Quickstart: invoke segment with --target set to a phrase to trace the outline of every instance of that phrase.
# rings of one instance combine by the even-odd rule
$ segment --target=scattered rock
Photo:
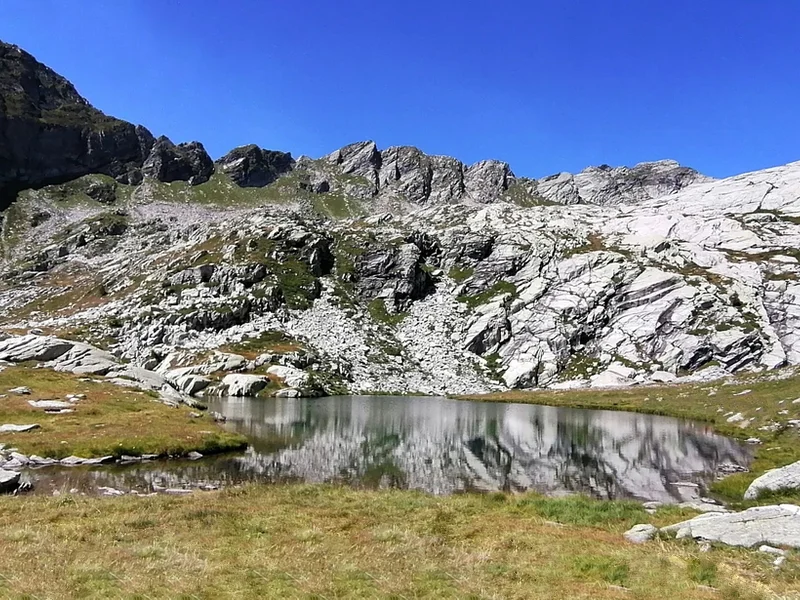
[[[19,472],[4,470],[6,469],[0,469],[0,493],[7,493],[12,492],[18,488],[21,475]]]
[[[784,550],[767,545],[762,545],[757,549],[761,552],[782,556],[783,556],[787,553]]]
[[[760,544],[776,546],[800,547],[800,506],[785,504],[750,508],[742,512],[722,514],[716,513],[708,513],[677,524],[662,528],[661,532],[674,533],[685,528],[689,529],[693,538],[711,542],[718,542],[728,545],[750,547]]]
[[[168,488],[163,491],[164,493],[174,495],[184,495],[193,493],[194,490],[190,489],[176,488]]]
[[[647,542],[653,539],[659,530],[656,527],[650,524],[639,524],[634,526],[629,530],[624,533],[624,538],[633,543],[639,544]]]
[[[27,424],[23,425],[9,424],[0,425],[0,433],[17,433],[30,431],[41,427],[37,424]]]
[[[191,451],[186,455],[187,459],[192,460],[197,460],[203,458],[203,455],[200,453],[195,451]]]
[[[38,400],[36,401],[28,401],[28,404],[34,408],[48,410],[54,410],[71,409],[73,405],[71,403],[67,402],[51,400]]]
[[[21,386],[19,387],[13,388],[8,390],[9,393],[11,393],[19,395],[30,395],[31,393],[31,389],[27,387]]]

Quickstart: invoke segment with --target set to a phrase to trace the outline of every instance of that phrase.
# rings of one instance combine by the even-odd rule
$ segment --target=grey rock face
[[[747,489],[744,495],[744,500],[752,500],[757,499],[760,494],[766,491],[794,490],[800,488],[800,461],[792,464],[779,468],[768,471],[754,480]]]
[[[378,171],[381,165],[381,156],[374,142],[366,141],[348,145],[326,156],[325,161],[337,166],[343,173],[361,177],[372,184],[378,190]]]
[[[391,190],[406,197],[417,199],[422,202],[430,196],[431,191],[432,169],[430,159],[415,147],[392,147],[380,152],[380,169],[378,174],[379,188],[383,191]]]
[[[80,96],[72,84],[18,47],[0,42],[0,209],[6,206],[17,190],[62,181],[90,173],[103,173],[127,181],[129,173],[134,172],[141,166],[153,143],[153,136],[145,129],[105,115]]]
[[[197,142],[183,143],[175,145],[167,138],[162,136],[156,140],[149,155],[142,166],[142,173],[163,182],[186,181],[193,185],[202,183],[209,180],[214,171],[214,164],[201,143]]]
[[[498,161],[486,160],[477,163],[468,168],[465,173],[464,182],[466,192],[472,200],[482,203],[491,203],[500,199],[502,192],[506,191],[515,178],[508,164]]]
[[[796,548],[800,547],[800,507],[794,505],[784,504],[778,505],[755,507],[738,513],[721,514],[717,513],[708,513],[677,524],[662,528],[664,533],[675,533],[684,529],[688,529],[687,535],[697,539],[734,546],[751,547],[763,544]]]
[[[263,187],[275,181],[279,176],[292,170],[294,163],[290,153],[262,149],[255,145],[249,145],[234,149],[216,162],[216,169],[229,175],[236,184],[242,187]]]
[[[370,300],[381,297],[387,299],[399,310],[405,310],[412,301],[423,297],[433,288],[429,274],[422,267],[422,253],[417,245],[410,243],[397,246],[370,248],[360,257],[356,264],[356,286],[363,298]]]
[[[575,175],[564,173],[551,176],[537,181],[537,192],[546,199],[561,204],[576,204],[580,203],[606,205],[612,204],[635,203],[675,193],[693,184],[712,180],[694,170],[680,165],[674,161],[666,160],[655,162],[641,163],[631,168],[625,167],[612,168],[606,165],[588,168]]]
[[[72,349],[75,343],[46,336],[28,335],[17,337],[12,337],[0,342],[0,359],[16,362],[37,361],[50,361],[58,358]]]

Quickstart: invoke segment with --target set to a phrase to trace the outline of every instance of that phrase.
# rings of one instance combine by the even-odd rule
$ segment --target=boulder
[[[267,373],[281,379],[286,386],[295,388],[302,387],[308,382],[309,376],[306,372],[296,368],[288,366],[273,365],[267,369]]]
[[[770,470],[757,478],[752,482],[745,492],[744,497],[745,500],[755,500],[763,491],[776,492],[782,490],[795,490],[800,489],[800,461],[783,467]]]
[[[76,344],[74,342],[53,337],[36,335],[23,335],[25,336],[12,337],[0,342],[0,359],[15,362],[37,361],[44,362],[56,359],[68,352]]]
[[[206,377],[196,375],[189,374],[178,377],[174,382],[178,390],[183,393],[192,396],[202,391],[211,384],[211,380]]]
[[[18,487],[21,475],[19,472],[0,469],[0,493],[6,493],[14,491]]]
[[[266,377],[254,375],[240,374],[229,374],[224,377],[221,383],[227,390],[227,394],[231,396],[254,396],[265,387],[266,387],[269,381]]]
[[[653,537],[657,534],[658,530],[656,527],[650,524],[637,524],[623,534],[627,540],[633,543],[639,544],[647,542],[653,539]]]
[[[62,371],[86,375],[104,375],[119,366],[117,359],[111,353],[99,349],[87,344],[75,342],[69,351],[61,355],[47,365],[58,371]]]
[[[687,534],[695,539],[721,543],[733,546],[751,547],[762,544],[800,548],[800,506],[784,504],[755,507],[736,513],[707,513],[686,521],[662,528],[661,532],[674,533],[684,529],[689,529]]]

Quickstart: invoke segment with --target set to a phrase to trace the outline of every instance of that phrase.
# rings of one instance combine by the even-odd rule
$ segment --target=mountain
[[[142,167],[152,175],[158,177],[166,173],[157,166],[166,161],[194,163],[192,158],[184,158],[185,154],[199,154],[207,169],[211,162],[201,145],[175,147],[166,137],[156,141],[147,129],[106,115],[93,107],[79,94],[71,83],[18,47],[0,41],[0,209],[8,205],[18,190],[66,181],[91,173],[106,174],[124,183],[139,183],[142,177]],[[167,171],[165,176],[187,180],[196,174],[185,168],[180,171]]]
[[[2,216],[0,279],[0,329],[14,336],[33,329],[40,335],[87,342],[104,350],[104,370],[112,357],[139,378],[153,372],[184,393],[209,394],[264,392],[284,395],[341,392],[461,393],[512,387],[609,386],[717,377],[745,369],[769,369],[800,362],[800,162],[717,181],[672,161],[642,163],[631,168],[602,166],[536,180],[516,176],[505,162],[486,160],[468,166],[453,158],[427,155],[413,146],[378,149],[373,142],[358,142],[316,159],[251,145],[237,148],[213,163],[199,142],[177,144],[95,110],[64,79],[16,47],[0,45],[0,181],[7,198]]]

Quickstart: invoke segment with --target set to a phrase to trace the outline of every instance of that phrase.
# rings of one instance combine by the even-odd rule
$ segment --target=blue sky
[[[374,139],[379,146],[414,145],[429,153],[452,155],[468,163],[489,157],[508,161],[517,174],[536,177],[603,163],[617,165],[670,157],[717,177],[800,160],[800,35],[800,3],[789,0],[615,0],[489,1],[243,0],[52,0],[6,1],[1,4],[0,39],[18,44],[67,77],[96,107],[178,141],[201,140],[214,158],[246,142],[317,157],[355,140]]]

